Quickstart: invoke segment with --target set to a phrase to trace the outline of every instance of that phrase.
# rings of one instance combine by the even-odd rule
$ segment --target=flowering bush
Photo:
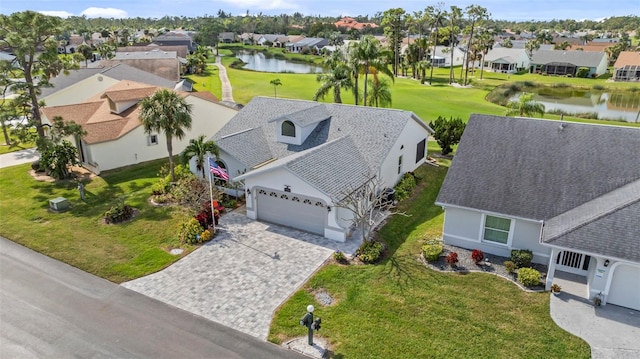
[[[477,249],[474,249],[472,252],[471,257],[473,261],[477,264],[484,259],[484,255],[482,251]]]
[[[458,255],[456,252],[451,252],[446,256],[446,260],[449,265],[453,267],[454,266],[459,262]]]
[[[106,223],[109,224],[122,222],[132,218],[133,214],[133,208],[121,202],[120,204],[113,206],[105,212],[104,217]]]
[[[200,241],[202,242],[210,240],[212,237],[211,232],[208,230],[204,230],[200,235]]]
[[[200,236],[202,232],[202,228],[199,223],[195,218],[192,218],[188,221],[183,223],[180,228],[179,235],[180,243],[196,244],[200,242],[201,238]]]
[[[338,250],[337,250],[333,253],[333,257],[336,261],[341,263],[346,262],[346,258],[344,253],[342,251]]]

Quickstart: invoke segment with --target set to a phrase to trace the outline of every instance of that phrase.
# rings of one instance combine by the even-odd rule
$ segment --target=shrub
[[[538,285],[540,281],[540,273],[536,270],[532,268],[520,268],[518,271],[518,282],[527,287],[530,287]]]
[[[514,273],[516,269],[516,264],[511,261],[507,260],[509,261],[505,261],[503,264],[506,270],[510,273]]]
[[[341,251],[340,250],[336,250],[333,254],[333,258],[338,262],[342,263],[346,262],[346,258],[345,254]]]
[[[458,263],[458,254],[455,252],[451,252],[446,256],[446,260],[449,265],[453,267],[454,266]]]
[[[557,293],[561,291],[561,286],[555,283],[553,285],[552,283],[551,290],[552,292],[556,292]]]
[[[435,121],[431,121],[429,125],[435,132],[434,137],[441,148],[441,154],[446,155],[453,151],[452,146],[456,145],[460,140],[466,125],[460,117],[454,118],[452,117],[448,120],[440,115]]]
[[[592,87],[594,91],[595,90],[598,91],[602,91],[606,89],[605,87],[599,84],[597,84]]]
[[[511,261],[515,264],[516,268],[530,267],[533,258],[533,254],[531,250],[511,250]]]
[[[478,249],[474,249],[472,252],[471,257],[473,261],[477,264],[484,259],[484,255],[482,251]]]
[[[207,229],[200,234],[200,241],[202,241],[202,242],[210,240],[212,237],[212,236],[211,232]]]
[[[364,241],[358,250],[358,255],[361,261],[365,263],[373,263],[377,261],[380,257],[383,249],[382,243],[373,241]]]
[[[426,243],[422,247],[423,257],[429,262],[433,262],[437,261],[439,257],[442,252],[443,248],[442,242],[438,239],[430,239],[424,242]]]
[[[191,219],[181,225],[179,232],[179,239],[181,243],[196,244],[201,241],[200,233],[201,234],[203,229],[195,218],[191,218]]]
[[[576,73],[576,77],[585,78],[587,77],[589,73],[589,69],[584,67],[579,67]]]
[[[41,165],[40,160],[36,160],[31,163],[31,169],[36,172],[41,172],[44,170],[41,167]]]
[[[104,214],[104,219],[107,224],[118,223],[131,219],[133,215],[133,208],[121,202],[120,204],[113,206],[108,210]]]
[[[415,178],[413,174],[408,172],[404,174],[401,180],[395,187],[395,196],[396,200],[401,201],[409,197],[416,186],[416,182]]]

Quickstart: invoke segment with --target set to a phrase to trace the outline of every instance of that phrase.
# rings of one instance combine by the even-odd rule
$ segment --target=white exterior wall
[[[245,181],[245,189],[249,190],[251,194],[247,194],[246,212],[248,218],[257,219],[257,207],[255,203],[257,192],[254,188],[261,187],[274,189],[280,191],[284,191],[285,185],[290,187],[292,194],[300,194],[306,196],[320,198],[333,210],[327,213],[327,225],[325,228],[325,237],[338,241],[345,241],[348,233],[345,227],[342,227],[340,223],[344,224],[343,219],[339,223],[337,218],[349,218],[344,209],[338,209],[334,206],[331,198],[310,185],[286,169],[282,168],[275,168],[275,169],[261,173],[248,177]]]
[[[607,57],[605,54],[602,59],[600,63],[597,67],[595,72],[598,76],[603,74],[606,73],[608,66],[607,67],[608,63]]]
[[[445,218],[443,230],[443,239],[445,243],[469,249],[479,249],[484,252],[505,257],[510,257],[510,253],[512,249],[530,249],[534,254],[533,262],[547,264],[549,259],[550,252],[550,248],[540,245],[539,241],[541,232],[541,223],[534,221],[511,217],[499,214],[491,214],[499,217],[511,219],[511,226],[507,245],[502,245],[490,242],[482,241],[484,230],[484,222],[485,214],[479,211],[455,207],[445,207]]]
[[[223,162],[227,169],[227,173],[230,177],[231,180],[239,174],[237,173],[244,173],[249,171],[246,165],[240,162],[221,149],[219,151],[219,160]],[[195,167],[191,169],[194,171]]]
[[[381,184],[385,187],[393,187],[398,181],[404,173],[413,171],[425,162],[426,154],[426,148],[429,143],[425,142],[425,158],[422,158],[419,162],[415,163],[417,144],[424,139],[428,139],[428,131],[417,122],[410,120],[405,126],[400,135],[383,162],[380,169]],[[403,156],[402,167],[399,175],[398,173],[398,159],[401,154]],[[401,149],[402,145],[405,148]]]
[[[158,139],[158,144],[149,146],[148,139],[149,134],[144,133],[143,126],[139,126],[116,140],[92,144],[86,146],[90,155],[90,160],[96,164],[99,171],[103,171],[157,159],[168,157],[166,142],[166,137],[164,133],[157,133]],[[190,96],[186,98],[187,102],[193,104],[192,111],[192,129],[186,132],[182,140],[172,138],[173,152],[174,156],[179,155],[186,147],[191,139],[197,138],[201,133],[208,137],[213,135],[234,116],[237,111],[208,101]]]
[[[99,93],[103,92],[108,88],[118,83],[119,81],[103,75],[101,74],[96,74],[73,85],[52,94],[44,98],[46,106],[57,106],[81,103]]]

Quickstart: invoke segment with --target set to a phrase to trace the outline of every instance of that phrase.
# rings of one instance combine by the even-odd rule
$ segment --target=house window
[[[284,121],[282,124],[282,129],[281,127],[282,134],[283,136],[294,137],[296,136],[295,129],[295,125],[290,121]]]
[[[506,245],[508,242],[511,220],[510,219],[502,218],[488,215],[485,217],[484,234],[483,240],[485,241],[497,243]]]
[[[417,145],[416,150],[416,160],[415,162],[417,163],[423,159],[424,159],[425,155],[426,141],[426,139],[422,139]]]
[[[399,156],[398,161],[398,168],[397,173],[400,174],[402,170],[402,166],[403,156],[401,156],[403,155]]]
[[[156,134],[152,134],[154,135],[149,135],[147,139],[148,139],[148,144],[149,146],[153,145],[157,145],[158,143],[158,135]]]

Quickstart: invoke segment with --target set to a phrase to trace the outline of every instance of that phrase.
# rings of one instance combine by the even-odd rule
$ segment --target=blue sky
[[[438,1],[410,0],[223,0],[105,0],[100,1],[88,0],[0,0],[0,13],[5,14],[26,10],[32,10],[63,17],[74,15],[92,17],[112,17],[117,18],[130,17],[159,18],[166,15],[192,17],[206,15],[214,15],[221,9],[233,15],[243,15],[248,9],[251,14],[262,13],[266,15],[291,14],[297,11],[305,15],[322,15],[329,16],[352,15],[373,15],[393,7],[400,7],[409,12],[423,9],[429,5],[435,5]],[[471,4],[478,4],[488,9],[494,19],[519,21],[532,20],[570,19],[581,20],[585,19],[598,20],[613,16],[636,15],[640,14],[640,0],[510,0],[483,0],[471,1],[461,0],[459,1],[444,1],[446,8],[453,5],[463,8]]]

